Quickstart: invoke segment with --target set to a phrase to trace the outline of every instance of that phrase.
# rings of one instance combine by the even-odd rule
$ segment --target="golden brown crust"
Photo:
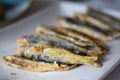
[[[21,46],[28,41],[24,38],[21,38],[17,40],[18,45]]]
[[[48,51],[50,55],[51,54],[50,58],[53,59],[61,56],[61,58],[67,59],[65,60],[71,63],[78,63],[79,60],[81,63],[81,64],[85,64],[94,66],[98,67],[102,64],[97,64],[96,62],[98,59],[98,57],[94,55],[90,57],[91,56],[82,56],[78,55],[80,56],[72,54],[68,51],[56,48],[47,48],[45,51],[42,47],[42,53],[41,51],[41,47],[37,46],[39,47],[35,46],[37,47],[32,47],[30,53],[28,53],[27,52],[26,57],[29,58],[34,54],[35,55],[36,54],[40,54],[44,55],[48,53]],[[47,53],[46,51],[47,49]]]
[[[58,65],[59,64],[51,63],[41,62],[33,61],[28,59],[22,58],[23,57],[16,55],[12,55],[14,56],[7,56],[2,58],[4,59],[2,59],[4,63],[5,63],[14,67],[25,70],[34,71],[38,72],[51,71],[57,70],[60,71],[68,70],[74,67],[75,67],[75,65],[73,66],[74,65],[70,66],[62,64]]]

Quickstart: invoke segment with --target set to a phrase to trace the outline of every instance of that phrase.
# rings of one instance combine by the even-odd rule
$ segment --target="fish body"
[[[57,31],[42,26],[38,28],[37,29],[35,32],[28,35],[21,37],[23,38],[18,39],[18,46],[19,44],[18,50],[20,54],[16,55],[7,56],[3,57],[3,62],[14,67],[15,67],[26,70],[41,72],[48,71],[54,71],[52,70],[61,71],[70,70],[70,69],[75,67],[78,65],[82,64],[89,65],[97,67],[101,67],[103,65],[98,63],[99,57],[100,54],[104,53],[98,45],[92,40],[87,37],[84,36],[84,35],[71,34],[73,33],[69,31],[70,35],[63,33],[61,35],[61,32],[57,30]],[[100,48],[100,49],[88,49],[88,46]],[[76,37],[75,35],[76,35],[78,36]]]
[[[101,48],[98,44],[99,43],[97,43],[93,40],[88,37],[86,37],[86,36],[82,34],[76,33],[67,29],[63,29],[62,27],[62,29],[58,29],[57,31],[49,29],[48,27],[41,25],[43,26],[39,26],[36,31],[38,35],[39,34],[44,33],[44,34],[57,36],[57,37],[61,38],[61,39],[66,41],[67,42],[73,43],[74,45],[78,45],[76,46],[89,50],[87,51],[92,50],[90,51],[95,50],[96,51],[97,50],[99,52]]]
[[[75,15],[75,18],[80,21],[83,22],[83,23],[95,28],[96,28],[101,31],[102,31],[102,32],[106,37],[110,37],[111,39],[110,40],[120,37],[120,32],[111,27],[112,26],[105,23],[101,20],[93,17],[94,16],[90,16],[86,14],[81,14],[79,13]]]
[[[89,6],[88,9],[87,13],[88,15],[100,20],[106,24],[112,27],[112,28],[117,30],[120,31],[120,20],[108,14],[107,14],[104,12],[100,10],[97,10]]]
[[[103,41],[108,41],[113,39],[114,38],[119,37],[120,33],[117,32],[112,29],[107,25],[105,25],[99,21],[94,19],[94,18],[91,17],[87,15],[83,14],[79,14],[81,13],[77,14],[76,14],[75,18],[77,19],[68,18],[64,17],[66,18],[59,18],[58,22],[62,27],[76,31],[91,37],[98,40]],[[90,25],[88,25],[89,22]],[[93,25],[95,26],[90,26]]]
[[[55,35],[55,33],[51,35],[52,34],[48,34],[49,31],[50,33],[49,29],[46,34],[45,32],[47,31],[43,32],[43,31],[39,33],[35,34],[33,34],[25,36],[21,39],[19,39],[19,42],[25,41],[32,42],[42,42],[40,41],[44,42],[43,41],[48,43],[52,45],[58,47],[56,48],[61,48],[66,49],[74,53],[82,55],[97,55],[102,53],[104,52],[99,49],[101,49],[98,45],[91,43],[91,45],[85,46],[83,48],[83,44],[81,48],[81,44],[79,44],[79,39],[78,41],[75,39],[74,38],[62,35],[56,33]],[[19,44],[21,44],[20,42]],[[89,48],[91,49],[88,49]]]
[[[90,38],[92,37],[86,36],[78,32],[67,28],[59,27],[58,30],[60,33],[73,37],[74,37],[74,38],[79,40],[80,39],[84,40],[82,41],[84,42],[88,45],[84,46],[87,50],[91,49],[94,50],[98,50],[99,53],[99,50],[103,51],[103,53],[107,51],[107,49],[103,43],[94,39]],[[76,44],[77,44],[77,43],[76,42]]]
[[[20,69],[32,71],[39,72],[54,71],[63,71],[68,70],[76,66],[77,65],[68,65],[64,64],[50,63],[41,61],[37,62],[39,61],[35,61],[28,59],[25,58],[20,55],[13,55],[9,56],[2,57],[4,58],[2,59],[4,63],[8,64],[9,65]]]
[[[108,37],[103,34],[104,33],[98,32],[98,29],[97,31],[94,29],[87,26],[81,25],[76,24],[78,25],[75,24],[77,23],[71,23],[68,19],[64,18],[59,18],[58,23],[59,23],[61,27],[73,30],[73,31],[77,31],[78,32],[86,35],[91,37],[95,39],[104,41],[112,39],[110,38],[112,37]],[[78,20],[77,22],[79,23]],[[72,19],[72,18],[71,17],[71,19]]]
[[[98,60],[98,57],[96,56],[82,56],[77,54],[73,54],[73,53],[67,50],[61,48],[57,48],[53,46],[46,43],[46,45],[44,42],[44,46],[43,44],[42,46],[40,42],[39,45],[30,46],[34,44],[29,43],[29,45],[27,44],[28,45],[25,49],[24,53],[23,54],[24,57],[27,58],[32,59],[38,61],[42,61],[53,62],[51,63],[55,62],[59,63],[72,64],[84,64],[96,66],[98,66],[100,65],[95,62],[96,61]]]
[[[61,48],[66,49],[79,54],[82,55],[87,55],[87,54],[83,48],[78,47],[75,45],[66,40],[64,40],[55,36],[49,36],[45,34],[40,33],[42,34],[38,35],[31,35],[24,37],[27,41],[34,42],[43,42],[43,41],[48,43],[59,48]]]
[[[20,52],[25,56],[25,58],[35,59],[33,60],[38,60],[42,61],[41,60],[45,61],[54,62],[54,61],[59,63],[72,64],[86,64],[96,66],[101,66],[95,62],[99,59],[97,59],[98,56],[96,55],[103,53],[102,51],[98,51],[100,52],[93,50],[94,51],[89,51],[83,48],[79,47],[71,42],[69,39],[67,39],[60,35],[57,35],[57,33],[54,33],[54,35],[52,31],[50,35],[49,33],[50,31],[48,30],[46,34],[45,32],[41,30],[41,31],[34,34],[32,34],[25,36],[21,39],[18,40],[24,40],[19,42],[21,42],[26,41],[22,47],[19,48],[21,49],[21,48],[25,51]],[[28,43],[28,44],[25,43],[29,42]]]

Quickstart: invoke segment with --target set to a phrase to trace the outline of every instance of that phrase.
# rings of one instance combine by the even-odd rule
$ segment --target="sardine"
[[[27,40],[27,41],[36,42],[42,42],[40,41],[44,42],[43,41],[53,45],[53,46],[57,46],[56,47],[65,49],[69,50],[78,54],[85,55],[86,55],[88,54],[84,51],[85,50],[81,48],[76,46],[76,45],[73,44],[66,41],[55,36],[52,36],[41,33],[40,35],[35,35],[25,36],[24,38],[28,39]]]
[[[66,28],[60,27],[59,26],[58,30],[60,33],[73,37],[79,40],[80,39],[84,39],[82,40],[86,42],[85,43],[89,44],[88,48],[87,46],[85,46],[88,50],[91,49],[99,50],[103,51],[103,53],[107,51],[108,49],[102,42],[89,38],[89,36],[86,36],[80,33]],[[88,41],[89,40],[87,43],[86,39],[86,37]]]
[[[94,42],[90,39],[82,35],[81,34],[79,39],[74,38],[76,37],[70,36],[69,36],[60,32],[59,30],[55,31],[56,30],[51,30],[51,29],[43,25],[41,25],[37,28],[36,32],[38,33],[43,32],[49,34],[56,35],[62,38],[64,38],[68,40],[69,40],[74,43],[74,42],[79,43],[79,46],[85,46],[94,44]],[[66,30],[66,32],[67,32],[67,31]]]
[[[10,55],[12,56],[7,56],[3,57],[3,62],[9,65],[20,69],[32,71],[39,72],[54,71],[65,71],[71,69],[77,65],[70,65],[64,64],[50,63],[41,61],[37,62],[39,61],[35,61],[28,59],[25,58],[20,55]]]
[[[81,33],[93,38],[98,40],[107,41],[113,39],[109,36],[107,36],[100,31],[102,30],[94,29],[93,27],[89,27],[89,26],[84,24],[77,20],[70,18],[65,17],[63,18],[59,18],[57,21],[61,27],[73,30],[74,31]]]
[[[80,47],[84,48],[88,50],[97,50],[98,51],[102,48],[98,46],[97,43],[94,43],[96,42],[87,37],[81,34],[80,36],[79,33],[74,34],[74,33],[69,30],[64,31],[66,30],[62,30],[62,33],[61,30],[56,30],[58,31],[52,30],[49,28],[43,25],[40,25],[37,29],[36,33],[37,32],[39,35],[41,32],[49,35],[54,35],[59,37],[63,39],[63,40],[66,39],[68,41],[73,43],[74,44],[79,46]],[[70,36],[71,34],[74,36]],[[63,33],[66,32],[66,34]],[[70,34],[70,35],[66,35],[69,34]],[[78,38],[79,35],[79,40]]]
[[[89,6],[88,9],[87,13],[88,15],[100,20],[101,21],[106,24],[113,28],[114,29],[119,30],[120,32],[120,20],[104,12],[100,10],[97,10]]]
[[[21,39],[19,39],[19,43],[20,42],[23,40],[24,42],[24,40],[30,42],[42,42],[40,41],[44,42],[43,41],[53,45],[53,46],[57,46],[55,47],[66,49],[74,53],[81,55],[94,55],[97,54],[95,55],[101,54],[104,52],[102,51],[98,49],[99,50],[93,50],[95,49],[91,50],[93,49],[89,50],[83,47],[81,47],[73,43],[69,40],[65,38],[61,37],[57,35],[53,35],[42,33],[38,33],[40,34],[33,34],[25,36]]]
[[[75,14],[75,18],[79,21],[84,23],[85,24],[89,25],[89,26],[94,28],[95,30],[95,28],[99,30],[99,32],[101,32],[107,37],[111,37],[111,39],[112,39],[120,37],[120,32],[119,32],[111,27],[111,26],[106,24],[100,20],[86,14],[77,13],[79,14]]]
[[[104,34],[90,28],[88,27],[90,26],[86,26],[81,23],[79,25],[79,22],[74,20],[75,19],[69,18],[59,18],[57,21],[61,27],[62,27],[73,30],[74,32],[78,32],[86,35],[94,38],[100,40],[104,41],[108,41],[108,40],[112,38],[110,37],[106,37]]]
[[[41,46],[41,43],[38,43],[34,45],[34,43],[32,44],[33,43],[29,43],[29,45],[27,44],[25,48],[25,50],[23,54],[24,57],[27,58],[32,59],[37,61],[41,61],[54,62],[60,63],[71,64],[85,64],[94,66],[98,67],[101,65],[95,62],[98,60],[98,56],[82,56],[77,54],[73,54],[73,53],[67,50],[60,48],[58,48],[54,46],[47,43],[44,43],[44,45],[42,44]]]

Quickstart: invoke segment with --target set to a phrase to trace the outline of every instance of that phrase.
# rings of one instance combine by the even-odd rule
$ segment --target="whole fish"
[[[61,33],[62,32],[56,31],[54,30],[49,28],[44,25],[40,25],[36,30],[36,32],[39,32],[37,33],[42,32],[50,34],[56,34],[56,35],[68,37],[69,36]],[[85,36],[81,34],[80,36],[82,37],[79,39],[80,41],[93,42],[92,40]],[[57,29],[58,29],[58,28],[57,27]],[[46,30],[47,30],[47,31],[46,32]],[[72,37],[71,36],[71,38],[72,38]]]
[[[96,62],[98,60],[98,56],[82,56],[77,54],[73,54],[73,53],[65,49],[59,48],[56,47],[50,44],[41,42],[42,43],[33,43],[25,44],[26,47],[24,47],[25,49],[23,50],[25,50],[23,54],[24,57],[27,58],[32,59],[37,61],[41,61],[54,62],[60,63],[71,64],[85,64],[94,66],[98,67],[102,66]]]
[[[111,36],[107,36],[101,31],[103,30],[98,29],[93,28],[95,27],[91,27],[82,23],[79,21],[71,18],[65,17],[61,18],[60,17],[57,21],[61,27],[73,30],[75,33],[75,31],[83,34],[98,40],[105,41],[111,40],[113,38]]]
[[[4,59],[2,59],[4,63],[5,63],[11,66],[21,69],[26,70],[39,72],[54,71],[65,71],[71,69],[77,65],[69,65],[65,64],[51,63],[46,62],[42,61],[37,62],[39,61],[34,61],[23,57],[20,55],[12,55],[10,56],[6,56],[2,58]]]
[[[86,42],[84,43],[91,44],[89,46],[85,46],[85,47],[88,51],[89,49],[98,50],[99,52],[99,50],[103,51],[103,53],[107,51],[108,49],[102,42],[89,38],[89,36],[86,36],[80,33],[66,28],[60,27],[59,26],[58,30],[60,33],[73,37],[77,39],[84,39],[82,40]],[[87,39],[86,40],[86,38],[87,38]],[[89,40],[89,41],[88,42],[88,40]],[[91,42],[91,40],[92,40],[92,41]]]
[[[85,14],[77,13],[79,14],[75,14],[75,18],[79,21],[84,23],[85,24],[90,25],[88,26],[95,28],[93,29],[98,29],[100,33],[101,31],[105,36],[110,37],[111,37],[111,39],[117,38],[120,37],[120,32],[119,32],[111,27],[110,25],[106,24],[100,20],[91,16],[90,16],[86,14]]]
[[[59,32],[59,30],[55,31],[43,25],[40,25],[37,29],[36,33],[37,32],[39,35],[41,32],[49,35],[55,35],[63,39],[63,40],[66,39],[68,41],[73,43],[74,44],[79,46],[80,47],[84,48],[88,50],[98,50],[98,53],[100,51],[101,47],[99,46],[97,45],[99,44],[95,43],[96,42],[87,37],[81,34],[80,36],[78,33],[74,34],[74,33],[68,30],[64,31],[66,30],[62,30],[62,31],[61,33],[61,29]],[[68,34],[72,34],[74,36],[66,35]],[[62,33],[63,32],[63,31],[67,33],[66,34]],[[79,39],[75,37],[78,37],[79,35]]]
[[[89,6],[88,9],[87,14],[97,19],[98,19],[104,23],[108,25],[114,29],[119,30],[120,32],[120,20],[104,12],[100,10],[97,10]]]
[[[101,54],[104,52],[100,50],[98,46],[97,45],[96,49],[93,49],[93,51],[91,46],[91,50],[86,49],[88,48],[82,47],[81,47],[75,44],[77,43],[73,42],[75,43],[71,42],[71,40],[67,39],[62,36],[62,37],[59,35],[53,35],[42,33],[38,33],[40,34],[33,34],[25,36],[21,39],[20,38],[18,42],[28,41],[29,42],[41,42],[42,41],[43,42],[44,41],[50,44],[52,44],[52,45],[57,47],[60,48],[66,49],[74,53],[82,55],[96,55]],[[93,48],[95,48],[94,46]]]

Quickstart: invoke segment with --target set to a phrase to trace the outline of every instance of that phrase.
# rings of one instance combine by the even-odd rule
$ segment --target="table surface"
[[[28,11],[18,19],[15,21],[11,23],[4,25],[6,26],[10,24],[12,24],[20,20],[25,18],[26,17],[27,17],[36,12],[43,9],[47,6],[48,6],[52,3],[58,1],[56,0],[51,1],[53,2],[47,1],[47,0],[41,3],[41,1],[39,0],[35,0],[32,4],[32,5]],[[101,2],[97,0],[96,1],[92,0],[94,1],[90,1],[86,2],[88,1],[84,2],[79,2],[81,3],[93,5],[94,7],[98,7],[103,8],[105,7],[113,9],[120,10],[119,4],[120,2],[120,0],[119,1],[117,0],[113,1],[115,0],[109,0],[109,3],[108,0],[105,0],[105,2]],[[120,80],[120,63],[107,77],[106,76],[104,80]]]

